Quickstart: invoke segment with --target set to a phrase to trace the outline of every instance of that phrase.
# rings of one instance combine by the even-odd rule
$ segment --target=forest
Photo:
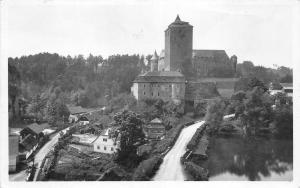
[[[149,70],[151,55],[112,55],[105,59],[100,55],[93,56],[91,53],[87,58],[82,55],[74,56],[62,56],[55,53],[40,53],[38,54],[12,58],[8,58],[9,86],[9,101],[10,119],[15,120],[26,114],[38,117],[47,117],[47,120],[51,122],[65,119],[68,115],[68,110],[66,106],[70,104],[83,107],[98,107],[105,106],[109,100],[116,103],[122,95],[130,93],[132,82],[141,71],[143,69]],[[261,66],[256,66],[250,61],[245,61],[242,63],[237,64],[237,76],[246,79],[255,77],[267,85],[271,82],[293,82],[293,77],[292,69],[282,66],[275,69]],[[237,89],[243,89],[244,84],[241,78],[242,82],[237,83]],[[21,108],[16,109],[14,104],[17,102]]]

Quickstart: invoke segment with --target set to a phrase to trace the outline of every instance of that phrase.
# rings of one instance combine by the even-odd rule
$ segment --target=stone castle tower
[[[193,40],[193,26],[187,22],[181,21],[177,14],[175,21],[169,25],[165,32],[165,51],[164,70],[159,71],[177,71],[182,72],[185,77],[187,78],[191,75],[192,67]]]
[[[151,72],[156,71],[158,71],[158,58],[159,58],[156,52],[157,51],[155,51],[150,61],[151,65],[150,63],[151,68]]]

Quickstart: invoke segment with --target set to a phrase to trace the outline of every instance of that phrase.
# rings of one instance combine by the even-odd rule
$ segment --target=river
[[[176,180],[183,181],[187,179],[185,174],[184,173],[183,168],[180,162],[180,159],[184,154],[186,150],[186,146],[191,139],[194,134],[199,127],[204,124],[204,121],[201,121],[187,127],[182,130],[177,140],[172,148],[163,159],[163,163],[161,164],[159,169],[153,179],[154,181],[171,180]]]
[[[227,181],[225,180],[236,181],[291,181],[293,177],[293,140],[269,138],[259,138],[251,137],[251,138],[215,136],[210,139],[210,146],[208,152],[208,159],[200,165],[208,169],[210,174],[209,181]]]

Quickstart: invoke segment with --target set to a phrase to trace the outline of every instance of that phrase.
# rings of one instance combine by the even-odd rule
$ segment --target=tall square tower
[[[168,27],[165,31],[165,61],[164,70],[167,71],[178,71],[183,72],[184,76],[189,77],[191,73],[192,69],[192,62],[193,40],[193,26],[191,25],[187,22],[181,21],[178,15],[177,14],[176,20],[168,26]]]

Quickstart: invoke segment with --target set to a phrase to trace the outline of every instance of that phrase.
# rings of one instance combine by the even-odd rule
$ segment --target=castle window
[[[115,148],[111,147],[111,151],[114,151],[114,149]]]
[[[153,92],[151,94],[153,97]]]
[[[104,150],[106,150],[106,146],[104,146]]]
[[[102,139],[104,140],[102,141],[107,142],[107,139],[105,138]]]
[[[100,149],[100,146],[97,146],[97,149]]]
[[[145,95],[145,92],[142,93]]]
[[[158,91],[158,95],[159,97],[159,93]]]

